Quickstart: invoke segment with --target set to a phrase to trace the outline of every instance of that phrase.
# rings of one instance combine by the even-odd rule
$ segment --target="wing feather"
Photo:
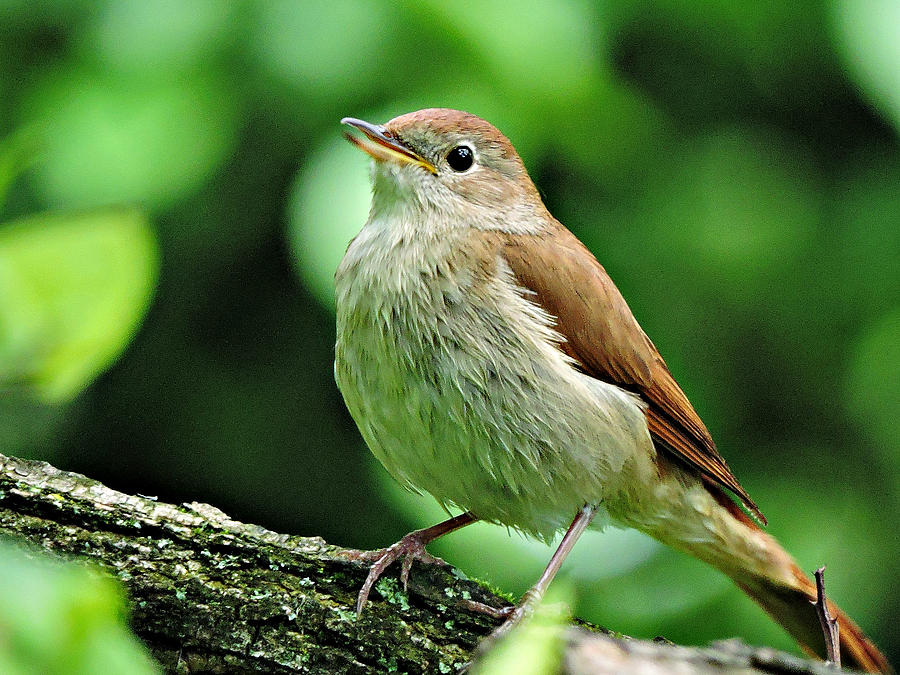
[[[624,299],[602,266],[584,245],[560,223],[554,222],[554,228],[538,235],[506,235],[501,253],[520,284],[534,293],[536,301],[557,320],[557,329],[566,341],[560,346],[591,376],[617,385],[639,395],[647,404],[646,412],[650,434],[659,447],[699,471],[702,475],[736,494],[747,508],[765,524],[765,519],[718,452],[710,433],[671,374],[659,352],[640,327]]]

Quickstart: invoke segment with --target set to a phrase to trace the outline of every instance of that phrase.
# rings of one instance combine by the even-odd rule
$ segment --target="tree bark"
[[[465,608],[469,599],[501,608],[507,602],[448,567],[415,564],[406,594],[391,570],[380,580],[362,617],[357,620],[353,606],[367,567],[352,560],[353,552],[328,544],[320,539],[277,534],[257,526],[236,522],[214,507],[198,503],[171,505],[146,497],[120,493],[82,475],[61,471],[45,463],[0,456],[0,533],[66,558],[95,563],[119,579],[126,589],[131,609],[131,625],[167,673],[456,673],[467,663],[478,641],[492,630],[497,622]],[[560,671],[573,674],[646,672],[721,673],[834,673],[825,666],[766,649],[754,649],[733,641],[702,649],[639,641],[572,627],[561,633]]]

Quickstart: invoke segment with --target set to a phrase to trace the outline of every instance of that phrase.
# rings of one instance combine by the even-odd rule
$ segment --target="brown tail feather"
[[[786,565],[794,584],[786,585],[783,579],[779,581],[743,570],[736,572],[725,570],[738,586],[761,606],[767,613],[787,630],[808,653],[824,659],[826,655],[824,635],[814,605],[817,598],[815,585],[773,538],[768,535],[719,489],[706,485],[719,504],[727,509],[742,525],[763,534],[773,552],[773,558],[780,560]],[[831,615],[838,620],[842,666],[877,673],[891,673],[895,672],[883,654],[855,623],[829,599],[828,604]]]

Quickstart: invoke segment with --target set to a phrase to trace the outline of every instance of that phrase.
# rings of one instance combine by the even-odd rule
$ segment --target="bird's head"
[[[454,225],[517,232],[539,231],[538,222],[545,209],[520,157],[511,143],[499,130],[475,115],[451,109],[426,109],[399,116],[380,126],[352,118],[344,118],[341,122],[362,131],[363,137],[346,135],[349,140],[373,158],[373,214],[388,213],[397,208],[416,213],[423,223],[436,218]]]

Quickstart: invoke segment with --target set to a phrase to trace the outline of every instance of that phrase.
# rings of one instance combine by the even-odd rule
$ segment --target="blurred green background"
[[[233,517],[354,547],[381,547],[443,516],[434,503],[401,492],[365,449],[333,383],[333,271],[347,243],[366,218],[369,195],[366,158],[342,140],[338,120],[345,114],[380,122],[417,108],[440,106],[466,109],[492,121],[514,141],[552,212],[579,235],[603,262],[712,431],[725,458],[771,521],[770,529],[808,570],[827,562],[829,592],[900,663],[900,601],[893,582],[900,573],[900,146],[900,5],[893,0],[735,2],[688,0],[582,2],[296,1],[0,0],[0,452],[50,461],[130,492],[214,503]],[[575,585],[579,615],[626,633],[696,643],[735,635],[788,648],[791,641],[720,574],[630,531],[586,535],[563,570]],[[461,569],[517,593],[531,584],[551,550],[498,527],[475,525],[433,547]]]

